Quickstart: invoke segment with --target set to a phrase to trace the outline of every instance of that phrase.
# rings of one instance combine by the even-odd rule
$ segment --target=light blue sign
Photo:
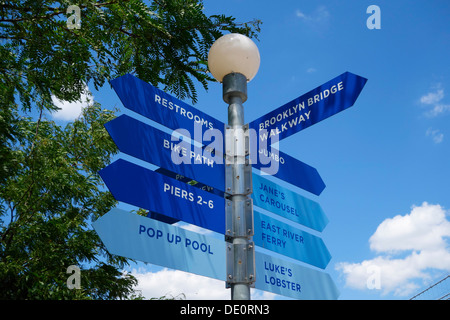
[[[295,192],[294,192],[256,174],[252,174],[253,186],[253,192],[252,196],[254,205],[310,228],[322,232],[328,222],[328,220],[321,207],[317,202],[308,199]]]
[[[93,223],[94,228],[110,253],[121,256],[157,265],[188,272],[220,280],[226,280],[225,242],[217,239],[186,230],[119,209],[113,209]]]
[[[331,256],[322,239],[318,237],[275,219],[254,210],[254,226],[255,230],[253,240],[257,246],[270,250],[317,267],[325,269],[331,259]]]
[[[225,171],[222,157],[219,164],[214,157],[199,147],[194,147],[191,143],[183,141],[172,141],[171,135],[126,115],[122,115],[105,124],[105,127],[120,151],[173,172],[218,189],[224,192],[225,176]]]
[[[189,223],[220,233],[225,234],[225,202],[224,198],[202,190],[150,170],[122,159],[119,159],[100,171],[99,174],[116,200],[120,201]]]
[[[256,277],[255,288],[301,300],[336,300],[339,296],[339,292],[337,288],[329,274],[306,267],[261,253],[262,252],[255,251]]]

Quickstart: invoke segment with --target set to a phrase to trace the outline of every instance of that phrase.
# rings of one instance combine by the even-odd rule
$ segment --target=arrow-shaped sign
[[[199,135],[194,132],[200,128],[204,130],[211,129],[219,129],[223,134],[225,126],[224,123],[193,107],[176,98],[137,78],[130,74],[128,74],[109,81],[125,107],[167,127],[174,130],[181,128],[188,130],[192,138]],[[198,138],[202,138],[201,134]]]
[[[273,170],[260,162],[252,163],[252,167],[260,170],[266,173],[303,189],[316,195],[320,195],[325,188],[325,184],[315,168],[294,158],[287,154],[277,150],[272,147],[270,154],[265,148],[258,151],[269,155],[265,157],[272,157],[273,161],[277,161],[278,168],[273,173]],[[272,156],[273,153],[277,156]]]
[[[255,129],[259,134],[260,140],[264,141],[272,136],[277,135],[279,140],[283,139],[350,107],[354,104],[368,79],[346,72],[339,76],[295,99],[261,117],[249,123],[249,128]]]
[[[120,151],[163,168],[218,189],[224,192],[225,175],[225,171],[222,157],[215,157],[198,147],[193,146],[190,142],[180,141],[173,142],[171,135],[126,115],[122,115],[105,124],[106,129],[116,144]],[[216,163],[216,158],[220,159],[220,163]]]
[[[225,250],[225,242],[220,240],[196,233],[119,209],[113,209],[93,223],[94,228],[110,253],[124,257],[184,271],[225,281],[226,273]]]
[[[252,194],[253,204],[259,207],[315,230],[322,232],[328,222],[328,220],[319,203],[306,198],[297,193],[292,191],[256,174],[252,174],[253,192]]]
[[[217,232],[225,234],[225,201],[223,198],[147,169],[122,159],[119,159],[100,171],[99,173],[116,200],[140,207],[161,214]]]
[[[322,239],[318,237],[275,219],[254,210],[254,216],[255,234],[253,239],[256,245],[315,266],[320,268],[325,269],[331,259],[331,256]]]
[[[306,267],[256,251],[255,254],[256,276],[255,288],[301,300],[336,300],[339,296],[339,292],[329,274]]]

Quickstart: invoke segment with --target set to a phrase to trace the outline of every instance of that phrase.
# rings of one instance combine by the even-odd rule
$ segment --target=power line
[[[409,299],[412,300],[426,299],[429,300],[449,300],[450,298],[450,275],[448,275],[442,279]],[[432,296],[436,297],[438,298],[432,298],[434,297]]]

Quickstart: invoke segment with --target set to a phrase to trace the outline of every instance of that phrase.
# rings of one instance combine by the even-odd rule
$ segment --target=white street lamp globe
[[[216,40],[210,49],[208,56],[208,61],[209,69],[214,78],[220,82],[221,82],[225,76],[231,73],[239,73],[244,75],[248,81],[252,80],[258,71],[260,63],[260,58],[259,51],[255,43],[249,38],[243,35],[234,33],[223,36]]]

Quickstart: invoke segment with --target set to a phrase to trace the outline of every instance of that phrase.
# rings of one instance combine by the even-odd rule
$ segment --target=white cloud
[[[430,136],[435,144],[438,144],[442,142],[444,137],[444,134],[439,132],[439,130],[434,130],[431,128],[429,128],[426,132],[426,136]]]
[[[93,101],[93,97],[87,85],[86,84],[84,92],[81,96],[79,101],[70,102],[57,99],[56,97],[52,95],[52,100],[55,106],[61,110],[52,113],[52,117],[59,120],[70,121],[74,120],[80,116],[84,107],[91,105]]]
[[[426,116],[432,118],[445,113],[450,110],[450,104],[441,103],[442,99],[445,97],[444,93],[444,89],[442,89],[442,85],[440,83],[436,86],[436,90],[432,92],[429,92],[421,97],[420,102],[423,106],[427,108],[427,110],[425,113]]]
[[[430,92],[420,98],[420,102],[424,104],[433,104],[437,103],[444,98],[444,91],[443,89],[439,89],[435,92]]]
[[[141,272],[134,270],[131,272],[138,280],[137,290],[141,290],[143,296],[147,298],[158,298],[163,296],[174,297],[184,297],[191,300],[214,299],[229,299],[229,291],[226,292],[223,281],[216,280],[205,277],[198,276],[177,270],[162,269],[164,270],[155,273],[149,272]]]
[[[133,269],[131,273],[137,278],[138,284],[135,289],[140,290],[143,296],[148,299],[153,298],[158,298],[163,296],[170,297],[181,298],[189,300],[230,300],[230,289],[226,289],[224,281],[217,280],[184,272],[183,271],[164,269],[158,272],[149,272]],[[257,290],[251,290],[252,299],[273,299],[275,295]]]
[[[446,220],[446,213],[440,205],[432,205],[425,202],[420,207],[414,206],[409,214],[403,216],[398,215],[393,218],[386,219],[380,224],[375,232],[369,240],[370,248],[377,252],[384,252],[393,253],[406,250],[417,250],[421,251],[445,248],[445,237],[450,236],[450,222]]]
[[[369,289],[371,277],[379,277],[379,288],[385,294],[392,293],[400,296],[411,295],[422,285],[417,282],[430,280],[432,270],[450,271],[450,253],[447,241],[450,236],[450,223],[447,219],[447,212],[439,205],[433,205],[425,202],[420,206],[413,206],[410,213],[402,216],[398,215],[383,221],[369,240],[370,248],[379,254],[376,258],[356,263],[342,262],[336,264],[336,269],[342,272],[345,278],[346,286],[362,290]]]
[[[306,72],[309,73],[313,73],[317,71],[315,68],[311,67],[307,69]]]
[[[435,117],[448,111],[450,111],[450,105],[438,104],[436,104],[425,114],[429,117]]]
[[[296,16],[303,19],[307,19],[307,17],[304,13],[299,10],[296,10]]]

